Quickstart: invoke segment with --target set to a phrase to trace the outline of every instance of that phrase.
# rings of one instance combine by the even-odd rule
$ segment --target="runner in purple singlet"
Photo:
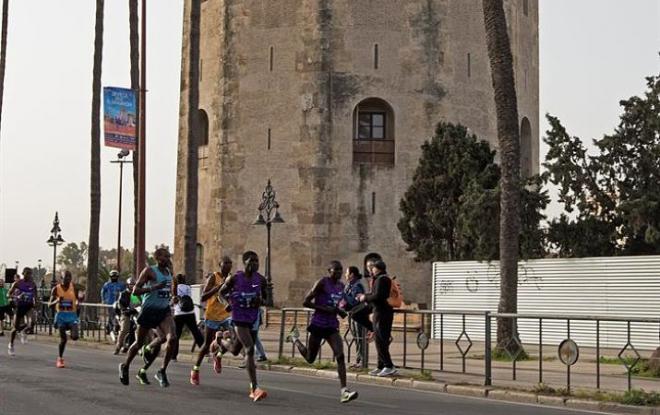
[[[249,397],[255,402],[264,399],[267,395],[266,391],[260,388],[257,383],[256,368],[254,359],[255,349],[254,345],[256,334],[252,329],[259,315],[259,309],[267,294],[266,289],[267,283],[265,278],[257,272],[259,267],[258,255],[252,251],[246,251],[242,258],[246,271],[239,271],[228,277],[220,290],[220,294],[230,300],[232,319],[234,326],[235,336],[230,339],[222,339],[222,336],[216,336],[216,341],[211,348],[211,352],[217,354],[218,347],[220,351],[220,356],[229,350],[235,356],[243,349],[246,355],[248,373],[250,380],[250,392]]]
[[[305,298],[303,305],[314,310],[310,324],[307,329],[310,334],[307,347],[300,340],[299,330],[294,326],[286,340],[293,342],[307,362],[311,363],[315,361],[321,346],[322,340],[326,340],[332,349],[334,354],[341,387],[340,394],[340,403],[346,403],[358,398],[358,392],[347,390],[346,373],[346,367],[342,339],[339,333],[339,322],[336,315],[346,318],[346,312],[340,309],[339,305],[344,296],[344,285],[341,280],[343,268],[339,261],[332,261],[328,269],[329,276],[320,278]]]

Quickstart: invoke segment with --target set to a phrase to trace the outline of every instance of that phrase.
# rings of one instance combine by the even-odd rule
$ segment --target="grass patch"
[[[319,370],[334,369],[336,368],[336,364],[334,362],[323,360],[319,361],[319,359],[312,364],[301,358],[292,358],[283,356],[272,363],[273,364],[282,365],[286,365],[300,367],[305,367],[317,369]]]
[[[411,373],[409,377],[414,380],[423,381],[433,381],[434,379],[430,370],[423,370],[425,371]]]
[[[632,389],[632,390],[625,392],[620,398],[619,402],[627,405],[650,406],[654,406],[660,404],[660,394],[656,392],[647,392],[642,389]]]
[[[634,376],[652,378],[660,378],[660,369],[653,369],[650,365],[649,359],[640,359],[638,363],[632,368],[631,372]],[[602,356],[598,359],[601,364],[612,364],[619,365],[623,367],[623,362],[617,357],[614,358]],[[624,361],[628,366],[634,363],[635,359],[631,357],[625,357]]]

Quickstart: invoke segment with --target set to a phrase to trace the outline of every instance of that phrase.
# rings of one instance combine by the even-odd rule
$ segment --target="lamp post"
[[[126,163],[132,163],[132,161],[124,158],[129,155],[130,151],[123,149],[117,154],[118,160],[112,160],[111,163],[119,164],[119,196],[118,219],[117,242],[117,262],[116,269],[121,273],[121,234],[122,212],[122,201],[123,179],[123,165]]]
[[[56,264],[57,250],[57,246],[61,245],[65,242],[60,234],[61,230],[59,223],[58,212],[56,212],[55,217],[53,222],[53,226],[50,232],[51,234],[47,242],[51,246],[53,247],[53,265],[51,283],[51,288],[55,287],[57,283],[56,278]]]
[[[273,296],[273,290],[271,274],[271,225],[274,223],[285,223],[278,211],[279,204],[276,200],[276,193],[273,188],[269,178],[266,188],[262,195],[262,200],[258,208],[259,214],[256,221],[255,220],[254,225],[265,225],[267,230],[267,246],[266,265],[267,293],[266,306],[271,307],[274,305]]]
[[[41,269],[42,271],[42,260],[40,259],[38,259],[37,275],[40,280],[40,285],[42,289],[44,286],[44,279],[42,276]]]

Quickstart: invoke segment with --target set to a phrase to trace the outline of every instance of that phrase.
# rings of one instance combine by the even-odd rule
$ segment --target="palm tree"
[[[130,69],[131,89],[138,92],[139,86],[139,58],[140,60],[139,51],[138,12],[138,0],[129,0],[129,30],[130,52]],[[138,176],[138,145],[139,135],[136,141],[136,147],[133,153],[133,165],[134,213],[134,247],[138,247],[138,197],[139,193]],[[140,272],[136,263],[133,264],[134,271],[136,276]],[[134,263],[137,261],[137,253],[133,252]]]
[[[2,113],[3,102],[4,92],[4,84],[6,64],[7,35],[8,31],[8,20],[9,0],[3,0],[2,11],[2,26],[1,30],[0,51],[0,125],[1,127]]]
[[[99,292],[98,287],[99,255],[100,204],[101,200],[100,165],[100,112],[101,90],[102,60],[104,23],[104,0],[96,0],[96,13],[93,70],[92,103],[91,122],[91,160],[90,201],[90,225],[88,249],[87,292],[89,301],[94,302],[98,301]]]
[[[198,191],[198,129],[199,82],[200,33],[201,17],[201,0],[191,0],[190,5],[190,28],[188,100],[188,138],[186,172],[186,193],[185,216],[184,249],[184,268],[186,275],[190,278],[196,276],[197,223]]]
[[[503,6],[503,0],[483,0],[483,9],[487,46],[490,63],[496,110],[498,139],[501,162],[500,237],[500,301],[498,307],[500,313],[517,313],[518,258],[519,250],[520,217],[519,213],[520,207],[519,165],[520,153],[517,103],[511,47],[507,29],[506,17]],[[515,354],[520,348],[517,342],[517,331],[513,319],[498,321],[497,339],[498,347]]]

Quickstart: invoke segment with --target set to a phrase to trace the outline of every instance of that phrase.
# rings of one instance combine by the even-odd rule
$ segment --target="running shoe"
[[[8,355],[11,356],[15,356],[15,350],[13,345],[11,344],[9,344],[8,347]]]
[[[260,363],[267,362],[268,360],[266,356],[265,356],[261,356],[255,361]]]
[[[56,361],[56,367],[59,368],[64,368],[65,366],[65,365],[64,361],[62,357],[58,357]]]
[[[129,385],[129,372],[128,365],[127,367],[124,363],[120,363],[122,364],[119,364],[119,376],[120,382],[124,385]]]
[[[212,353],[211,358],[212,356],[213,364],[213,368],[216,373],[219,374],[222,372],[222,355],[219,353]]]
[[[294,342],[299,339],[300,335],[299,331],[297,327],[293,327],[290,331],[286,338],[286,341],[289,342]]]
[[[382,370],[382,368],[376,368],[368,372],[370,376],[377,376]]]
[[[191,384],[196,386],[200,384],[200,378],[199,371],[197,370],[191,370],[190,375],[190,382]]]
[[[159,369],[155,375],[155,378],[159,383],[161,387],[169,387],[169,382],[167,378],[166,372],[162,369]]]
[[[245,369],[247,366],[247,358],[246,358],[242,360],[241,363],[240,363],[236,366],[241,369]]]
[[[261,388],[257,387],[257,388],[250,392],[249,397],[251,399],[255,402],[265,399],[267,396],[267,392]]]
[[[398,372],[398,370],[392,367],[390,368],[386,367],[382,369],[376,376],[382,377],[393,376],[397,374]]]
[[[341,393],[340,400],[341,403],[347,403],[358,398],[358,392],[356,391],[350,391],[346,389]]]
[[[139,370],[137,375],[136,376],[141,385],[150,385],[150,382],[148,378],[147,373],[146,371],[141,369],[142,370]]]

